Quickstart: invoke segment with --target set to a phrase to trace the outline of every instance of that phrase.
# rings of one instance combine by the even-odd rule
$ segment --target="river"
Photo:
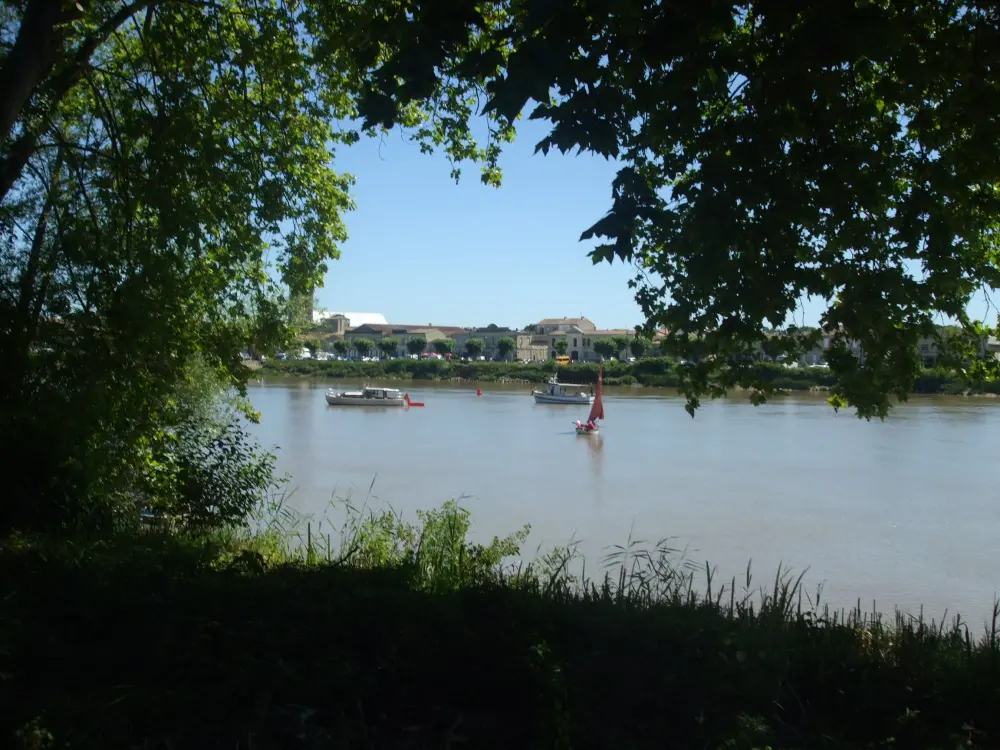
[[[249,397],[262,416],[256,437],[267,447],[277,446],[278,469],[292,476],[290,507],[313,518],[329,514],[330,500],[350,497],[354,505],[390,506],[408,516],[456,497],[472,512],[477,539],[505,534],[531,523],[530,552],[576,540],[589,561],[598,562],[608,545],[624,543],[630,537],[654,541],[668,536],[692,561],[709,561],[723,577],[740,576],[751,560],[757,584],[771,582],[779,563],[801,573],[808,591],[822,585],[823,601],[835,607],[898,608],[938,618],[958,612],[977,625],[983,621],[1000,586],[1000,508],[996,464],[1000,448],[1000,403],[988,400],[919,398],[898,407],[885,422],[863,422],[846,410],[836,414],[821,398],[787,397],[757,408],[738,398],[704,404],[693,420],[685,413],[682,398],[646,391],[609,389],[605,396],[606,421],[599,436],[576,437],[571,423],[586,416],[586,407],[535,405],[527,390],[488,384],[479,398],[474,386],[448,387],[425,383],[402,386],[425,408],[379,410],[328,407],[323,392],[337,383],[277,380],[251,385]]]

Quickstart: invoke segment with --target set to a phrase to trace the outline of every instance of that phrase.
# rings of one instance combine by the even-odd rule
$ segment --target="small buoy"
[[[477,397],[481,397],[482,395],[482,389],[477,387],[477,389],[476,393]]]

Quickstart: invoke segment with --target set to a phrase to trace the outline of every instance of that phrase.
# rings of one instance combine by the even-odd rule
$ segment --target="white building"
[[[377,313],[339,312],[333,312],[325,310],[313,309],[312,316],[312,320],[314,324],[318,324],[328,319],[335,317],[347,318],[346,328],[355,328],[364,325],[388,326],[387,318],[383,314]]]

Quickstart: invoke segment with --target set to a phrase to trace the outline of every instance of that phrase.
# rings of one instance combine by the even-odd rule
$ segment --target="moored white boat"
[[[536,403],[549,404],[555,404],[588,405],[594,403],[594,396],[589,394],[586,387],[582,385],[559,383],[555,375],[547,382],[547,389],[543,391],[532,390],[532,393]]]
[[[332,406],[363,406],[386,407],[402,407],[406,405],[406,401],[401,391],[389,388],[366,387],[360,390],[352,391],[338,391],[328,390],[325,395],[327,403]]]

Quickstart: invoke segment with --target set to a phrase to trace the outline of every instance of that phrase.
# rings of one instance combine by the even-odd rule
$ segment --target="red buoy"
[[[482,396],[482,392],[481,388],[477,388],[477,397],[481,397]]]

